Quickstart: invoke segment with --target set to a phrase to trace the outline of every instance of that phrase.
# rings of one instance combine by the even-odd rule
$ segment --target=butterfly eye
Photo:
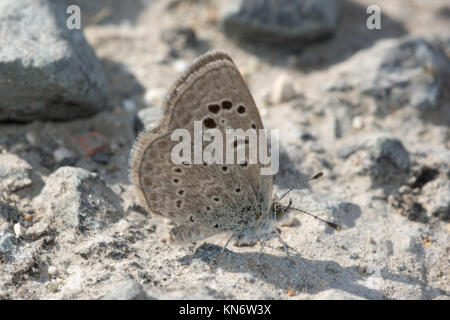
[[[285,212],[283,208],[280,208],[276,209],[276,219],[277,221],[281,220],[284,216]]]

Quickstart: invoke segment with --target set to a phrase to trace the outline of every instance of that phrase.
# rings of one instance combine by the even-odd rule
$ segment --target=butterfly
[[[291,210],[304,211],[292,207],[292,200],[286,206],[280,202],[289,192],[303,184],[320,177],[320,173],[290,189],[279,198],[273,196],[273,175],[261,175],[262,164],[245,161],[240,163],[194,163],[187,161],[175,164],[173,160],[173,151],[179,141],[174,141],[172,135],[175,130],[182,129],[194,136],[195,125],[200,123],[204,130],[213,129],[225,136],[228,129],[254,130],[259,135],[260,129],[264,129],[261,118],[252,96],[240,72],[228,54],[220,51],[211,51],[197,58],[182,76],[177,80],[168,93],[163,106],[163,115],[158,125],[143,132],[139,135],[132,149],[130,159],[130,178],[135,187],[140,202],[150,211],[175,221],[179,225],[171,230],[170,237],[175,242],[197,241],[218,233],[227,232],[231,234],[222,252],[233,238],[246,241],[262,240],[261,252],[267,240],[276,237],[281,241],[287,254],[289,246],[283,241],[276,226]],[[224,142],[223,148],[243,148],[249,152],[249,140],[244,139]],[[313,216],[336,229],[341,229],[338,225]],[[196,152],[193,142],[189,151]],[[202,141],[202,147],[207,147],[208,141]]]

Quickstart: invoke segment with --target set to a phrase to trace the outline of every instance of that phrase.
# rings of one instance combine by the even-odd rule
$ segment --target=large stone
[[[102,229],[110,223],[118,221],[122,217],[123,213],[120,202],[120,198],[108,187],[98,174],[90,172],[84,169],[71,167],[61,167],[49,177],[41,193],[35,200],[35,206],[45,217],[38,223],[43,225],[47,223],[53,224],[58,231],[69,229],[75,229],[80,232],[92,231]]]
[[[0,54],[0,121],[10,120],[15,121],[24,121],[52,119],[63,120],[92,115],[101,110],[107,105],[106,84],[106,78],[93,50],[86,41],[81,31],[76,29],[68,30],[66,23],[67,15],[66,8],[56,1],[40,0],[1,0],[0,5],[0,37],[1,41]]]
[[[299,41],[308,41],[318,39],[333,33],[337,23],[338,12],[337,7],[339,2],[332,0],[242,0],[238,1],[228,2],[222,12],[222,22],[225,32],[230,35],[249,39],[260,42],[289,44],[292,45]]]

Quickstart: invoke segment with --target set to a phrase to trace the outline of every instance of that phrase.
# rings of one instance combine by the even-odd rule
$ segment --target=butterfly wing
[[[142,203],[151,211],[182,223],[198,223],[203,227],[220,231],[237,229],[245,226],[269,211],[272,194],[272,175],[261,175],[260,164],[243,163],[239,164],[197,164],[175,165],[171,159],[171,153],[178,141],[171,141],[171,135],[174,130],[181,128],[188,130],[194,136],[194,121],[201,121],[204,130],[211,128],[219,129],[226,137],[225,128],[262,129],[263,125],[253,98],[238,69],[229,56],[221,51],[207,53],[196,59],[190,67],[176,82],[169,92],[165,101],[163,117],[158,126],[151,130],[140,134],[133,148],[130,163],[130,177],[136,188],[137,193]],[[242,140],[238,147],[248,148]],[[224,149],[231,146],[224,143]]]

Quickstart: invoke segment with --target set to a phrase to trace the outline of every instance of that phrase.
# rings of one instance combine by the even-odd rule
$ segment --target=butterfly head
[[[285,219],[288,215],[291,208],[292,200],[290,200],[288,206],[285,206],[281,204],[277,201],[274,201],[272,204],[271,211],[273,215],[273,219],[275,222],[279,222]]]

